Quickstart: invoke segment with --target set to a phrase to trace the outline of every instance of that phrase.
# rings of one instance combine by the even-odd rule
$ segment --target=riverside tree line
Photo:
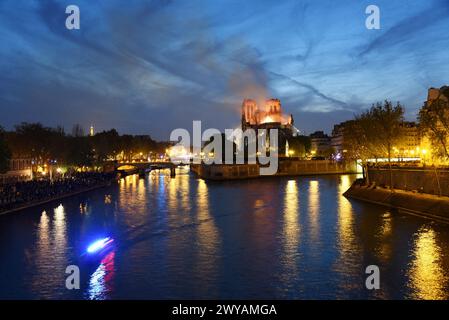
[[[369,109],[354,117],[354,120],[347,122],[344,129],[345,147],[348,153],[347,156],[354,159],[361,159],[364,163],[367,159],[386,158],[390,163],[395,146],[403,144],[406,137],[403,130],[405,130],[404,113],[404,108],[399,102],[395,104],[387,100],[382,103],[377,103]],[[437,99],[425,103],[418,112],[418,132],[421,138],[429,147],[430,156],[435,163],[447,163],[449,159],[448,146],[449,148],[449,87],[442,87],[439,91]]]
[[[6,131],[0,127],[0,173],[6,172],[9,168],[9,159],[14,158],[24,158],[33,159],[38,163],[45,163],[52,161],[69,166],[91,166],[102,163],[111,158],[115,159],[119,158],[127,161],[131,160],[138,154],[145,156],[151,153],[164,153],[168,143],[155,141],[148,135],[121,135],[114,129],[98,133],[92,136],[87,136],[80,125],[75,125],[70,134],[66,133],[62,127],[50,128],[38,123],[21,123],[12,131]]]
[[[394,105],[390,100],[383,103],[377,103],[367,110],[356,116],[352,121],[348,121],[344,129],[344,142],[347,153],[347,157],[354,159],[361,159],[364,170],[364,175],[369,183],[369,179],[366,169],[369,159],[387,158],[387,164],[390,169],[390,186],[393,186],[391,164],[391,160],[395,146],[401,145],[407,137],[404,133],[405,128],[404,117],[404,108],[399,102]],[[418,121],[418,133],[422,141],[429,149],[422,149],[420,156],[428,157],[432,164],[447,165],[449,160],[448,148],[449,142],[449,87],[446,86],[439,89],[437,98],[426,102],[419,111],[417,119]]]

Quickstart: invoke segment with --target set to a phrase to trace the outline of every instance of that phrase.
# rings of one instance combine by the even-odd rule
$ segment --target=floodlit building
[[[28,158],[24,159],[20,158],[15,158],[10,160],[9,171],[4,174],[0,174],[0,184],[3,183],[21,181],[26,181],[32,179],[32,160]]]
[[[437,102],[442,103],[440,106],[442,106],[445,113],[444,116],[447,119],[449,110],[447,107],[449,100],[449,86],[443,86],[440,88],[429,88],[428,93],[427,99],[424,103],[423,109],[427,112],[433,112],[434,108],[433,104]],[[421,137],[420,143],[422,150],[439,153],[438,149],[439,145],[437,144],[433,144],[429,137],[428,133],[424,133]],[[444,124],[438,120],[435,125],[436,129],[445,132],[447,124]],[[449,137],[446,136],[446,144],[449,141]],[[437,107],[438,103],[434,106]],[[427,158],[429,155],[427,153]]]
[[[445,94],[443,93],[449,91],[449,86],[444,86],[439,89],[431,87],[428,91],[428,95],[427,100],[424,105],[428,105],[434,102],[435,101],[440,99],[447,102],[449,101],[449,97]]]
[[[421,138],[419,133],[418,126],[415,122],[403,122],[401,126],[401,133],[399,141],[397,148],[399,152],[403,155],[410,156],[414,156],[419,150],[421,143]]]
[[[281,103],[279,99],[269,99],[265,101],[263,106],[258,106],[255,100],[249,99],[245,99],[242,104],[242,116],[241,125],[242,131],[249,129],[253,129],[257,131],[259,129],[265,129],[268,131],[272,129],[277,129],[279,133],[279,138],[278,142],[279,146],[279,156],[286,154],[286,148],[288,148],[288,139],[296,135],[297,129],[293,126],[294,122],[292,115],[287,115],[283,114]]]
[[[333,152],[337,155],[340,154],[340,156],[344,153],[345,149],[344,145],[347,138],[344,138],[348,135],[347,129],[350,124],[355,120],[349,120],[336,125],[334,125],[334,127],[332,131],[331,140],[331,147],[333,148]]]
[[[248,128],[258,129],[259,128],[273,128],[275,127],[279,129],[293,131],[293,124],[294,122],[292,114],[288,116],[283,114],[280,99],[270,99],[266,100],[264,105],[260,107],[257,104],[255,100],[249,99],[245,99],[242,104],[242,130],[244,131]]]
[[[316,131],[310,135],[311,143],[311,149],[312,155],[317,156],[328,156],[331,154],[329,154],[331,150],[331,138],[326,134],[322,131]]]

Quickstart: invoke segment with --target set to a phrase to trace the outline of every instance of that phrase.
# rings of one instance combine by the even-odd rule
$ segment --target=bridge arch
[[[127,164],[122,164],[124,165],[119,165],[117,168],[117,170],[123,170],[125,171],[138,169],[138,167],[133,165]]]

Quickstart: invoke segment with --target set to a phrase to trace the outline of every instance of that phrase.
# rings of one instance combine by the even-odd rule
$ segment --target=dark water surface
[[[14,214],[0,216],[0,298],[65,298],[88,299],[138,298],[149,299],[182,298],[192,299],[203,298],[316,298],[320,299],[379,298],[447,299],[449,295],[449,226],[412,216],[390,212],[384,208],[346,199],[341,195],[356,177],[352,175],[261,179],[218,183],[205,182],[189,174],[188,169],[178,169],[176,178],[170,178],[167,172],[153,172],[146,180],[131,175],[117,185]],[[104,236],[113,236],[117,247],[97,262],[88,264],[79,258],[91,241]],[[65,268],[72,263],[80,266],[82,280],[80,290],[67,290],[65,286]],[[365,288],[365,267],[374,264],[380,266],[381,290],[370,291]]]

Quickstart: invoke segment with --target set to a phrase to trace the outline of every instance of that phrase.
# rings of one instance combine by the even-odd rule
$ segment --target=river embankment
[[[344,194],[345,197],[388,207],[399,212],[411,214],[441,222],[449,223],[449,197],[445,196],[440,196],[397,189],[382,188],[374,185],[367,186],[357,180]]]
[[[301,160],[279,159],[276,173],[269,176],[293,176],[314,175],[337,174],[346,174],[357,173],[356,162],[339,162],[328,160]],[[258,178],[267,176],[261,174],[261,165],[257,163],[251,164],[200,164],[190,164],[191,171],[201,178],[208,180],[237,180]]]
[[[0,186],[0,215],[16,212],[26,209],[62,199],[111,185],[115,181],[117,181],[117,174],[113,173],[104,174],[98,173],[82,173],[71,177],[54,181],[48,181],[44,180],[38,181],[33,180]]]

